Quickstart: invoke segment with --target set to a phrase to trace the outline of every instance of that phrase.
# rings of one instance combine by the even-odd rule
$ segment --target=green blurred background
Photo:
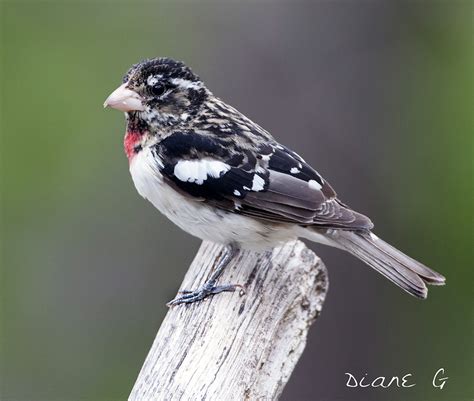
[[[284,401],[341,400],[469,400],[473,398],[473,262],[472,253],[473,111],[473,2],[328,2],[309,1],[285,2],[93,2],[1,1],[1,264],[2,270],[1,401],[125,401],[167,308],[163,304],[173,296],[200,242],[175,228],[135,193],[122,147],[123,114],[101,108],[105,98],[119,83],[127,67],[143,58],[166,55],[188,62],[216,94],[241,110],[305,157],[334,185],[343,200],[373,218],[379,235],[448,276],[448,286],[431,289],[427,302],[411,298],[349,256],[323,247],[314,247],[329,268],[331,287],[322,316],[311,330],[306,350],[282,397]],[[345,372],[368,377],[414,374],[417,386],[410,389],[347,389]],[[432,375],[442,366],[450,380],[442,391],[431,387]]]

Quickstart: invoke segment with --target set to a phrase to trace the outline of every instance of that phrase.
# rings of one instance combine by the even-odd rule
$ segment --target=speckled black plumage
[[[129,81],[130,77],[134,76],[138,80],[142,80],[142,82],[151,74],[163,74],[164,78],[182,78],[194,82],[199,81],[199,77],[191,71],[192,70],[182,62],[164,57],[143,60],[135,64],[127,71],[122,80],[124,83]],[[140,74],[133,75],[139,68],[140,70]]]
[[[144,119],[138,114],[129,117],[129,126],[140,126],[142,131],[147,131],[157,139],[153,149],[162,164],[159,169],[169,183],[183,193],[228,211],[279,222],[291,222],[299,224],[351,229],[369,229],[373,226],[368,218],[352,210],[337,200],[335,192],[325,180],[295,152],[280,144],[265,130],[216,97],[202,85],[195,88],[194,84],[180,100],[189,103],[184,113],[190,116],[183,120],[173,114],[167,119],[159,117],[144,126]],[[201,81],[181,62],[161,58],[154,60],[148,60],[132,67],[126,76],[132,87],[146,86],[148,77],[159,75],[166,86],[171,88],[176,87],[174,79],[182,79],[200,85]],[[229,170],[219,177],[209,177],[201,184],[183,181],[174,174],[177,163],[184,160],[198,160],[204,158],[221,161],[230,166]],[[251,188],[256,175],[264,181],[263,189],[256,191]],[[159,102],[166,106],[166,100],[152,98],[148,102],[155,108]],[[308,186],[309,181],[315,181],[321,189],[317,191]],[[197,99],[196,93],[202,93]],[[176,97],[170,100],[176,102]]]
[[[369,218],[353,210],[339,200],[334,190],[324,178],[295,152],[277,142],[266,130],[214,95],[184,63],[165,58],[144,61],[133,66],[124,77],[124,84],[114,92],[112,101],[115,108],[127,111],[127,131],[125,147],[135,185],[142,196],[148,199],[164,214],[186,231],[200,238],[225,243],[232,246],[267,247],[300,236],[349,251],[412,295],[423,298],[428,294],[425,283],[444,284],[444,277],[387,244],[371,232],[373,225]],[[233,287],[216,288],[214,281],[198,291],[177,299],[175,303],[190,302]]]

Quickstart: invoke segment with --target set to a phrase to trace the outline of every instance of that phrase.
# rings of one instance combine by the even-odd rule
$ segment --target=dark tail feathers
[[[445,285],[445,277],[406,255],[381,239],[371,232],[365,232],[334,230],[331,234],[331,238],[343,248],[370,266],[407,292],[416,297],[423,299],[427,297],[428,290],[425,284],[438,285]]]

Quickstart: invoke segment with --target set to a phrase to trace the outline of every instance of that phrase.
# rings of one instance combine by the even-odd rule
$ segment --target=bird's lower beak
[[[142,102],[142,98],[134,91],[126,88],[126,83],[120,86],[114,91],[111,93],[104,103],[104,107],[109,107],[114,108],[118,110],[126,112],[135,111],[141,111],[146,110]]]

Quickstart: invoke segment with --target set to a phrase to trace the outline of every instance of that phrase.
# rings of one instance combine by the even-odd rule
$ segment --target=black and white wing
[[[153,150],[160,163],[160,171],[167,181],[177,190],[200,201],[206,202],[221,209],[275,222],[285,222],[303,225],[312,225],[329,228],[341,228],[354,230],[370,229],[374,226],[367,217],[352,210],[337,199],[335,192],[327,182],[296,153],[275,142],[258,144],[251,147],[240,146],[232,142],[225,142],[219,138],[188,131],[176,133],[166,138],[156,145]]]

